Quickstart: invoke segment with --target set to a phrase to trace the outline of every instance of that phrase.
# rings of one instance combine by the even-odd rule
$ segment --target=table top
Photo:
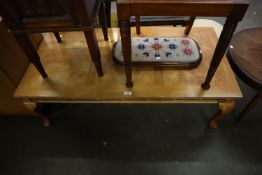
[[[49,76],[47,79],[43,79],[31,64],[28,68],[15,93],[15,97],[24,98],[29,98],[32,100],[40,102],[70,101],[111,102],[155,102],[159,103],[163,102],[171,103],[178,99],[181,100],[195,100],[197,101],[226,99],[231,98],[233,99],[243,97],[236,80],[226,58],[224,57],[212,82],[210,90],[203,90],[200,85],[205,79],[217,40],[216,34],[212,28],[203,28],[193,28],[190,35],[199,45],[202,50],[203,58],[201,63],[197,68],[190,70],[160,69],[148,67],[144,68],[133,67],[133,74],[134,88],[126,88],[125,83],[125,75],[123,67],[115,64],[112,60],[112,45],[120,38],[119,29],[109,29],[109,42],[103,41],[103,36],[101,31],[97,30],[99,44],[102,56],[102,62],[104,73],[104,77],[98,77],[94,66],[90,58],[83,33],[79,32],[62,33],[63,37],[63,44],[58,44],[52,34],[45,34],[44,40],[38,50],[43,64]],[[151,36],[183,36],[184,28],[174,27],[142,27],[142,35]],[[135,36],[135,30],[132,28],[132,35]],[[132,92],[132,95],[124,94],[126,92]]]
[[[238,67],[239,71],[243,72],[247,77],[248,78],[254,81],[257,85],[257,86],[261,88],[262,84],[262,28],[256,28],[254,29],[247,29],[237,33],[232,39],[230,44],[229,51],[231,58],[236,66]]]

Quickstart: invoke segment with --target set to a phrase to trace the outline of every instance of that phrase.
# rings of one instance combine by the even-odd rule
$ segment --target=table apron
[[[52,98],[48,99],[49,98],[45,99],[36,98],[38,99],[32,98],[28,98],[26,99],[22,99],[25,101],[29,101],[35,103],[87,103],[92,104],[90,103],[98,104],[96,103],[109,104],[156,104],[215,104],[229,100],[233,100],[236,98],[224,98],[212,99],[214,98],[206,99],[194,99],[196,98],[188,99],[179,98],[175,99],[168,99],[164,100],[154,99],[109,99],[89,99],[91,100],[85,99],[76,98],[60,99],[56,99]]]

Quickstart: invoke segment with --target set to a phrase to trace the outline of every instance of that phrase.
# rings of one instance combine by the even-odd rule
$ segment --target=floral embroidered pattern
[[[183,51],[184,55],[191,56],[193,53],[191,49],[189,48],[184,48]]]
[[[182,41],[181,39],[181,43],[186,46],[190,45],[189,44],[189,41],[187,39],[183,39]]]
[[[178,47],[174,44],[170,44],[168,45],[169,49],[176,49]]]
[[[143,54],[145,57],[149,57],[149,53],[148,52],[144,52]]]
[[[133,37],[132,40],[132,60],[135,61],[168,61],[189,62],[193,62],[199,59],[200,55],[196,42],[189,38],[180,37]],[[119,58],[123,59],[123,56],[121,50],[121,42],[118,42],[117,46],[116,57]]]
[[[172,53],[170,52],[166,52],[166,57],[172,57]]]
[[[139,44],[138,47],[139,50],[141,50],[145,49],[145,45],[143,44]]]
[[[158,51],[162,48],[161,44],[160,44],[156,42],[156,43],[153,44],[152,47],[153,48],[157,51]]]

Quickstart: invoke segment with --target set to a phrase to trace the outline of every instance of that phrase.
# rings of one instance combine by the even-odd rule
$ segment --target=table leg
[[[40,58],[37,52],[31,42],[27,34],[25,33],[15,33],[14,36],[20,46],[23,50],[26,55],[31,63],[34,65],[39,72],[43,78],[47,78],[49,76],[46,73],[40,60]]]
[[[107,27],[111,28],[111,2],[105,2],[105,10],[107,21]]]
[[[97,73],[99,76],[103,76],[103,73],[101,60],[101,56],[97,40],[95,32],[95,30],[93,29],[89,31],[84,31],[85,36],[88,46],[91,57],[92,60],[96,68]]]
[[[196,17],[194,16],[190,16],[190,18],[188,22],[184,32],[185,36],[188,36],[191,30],[194,23]]]
[[[100,24],[102,28],[104,39],[104,40],[108,41],[108,37],[107,22],[106,15],[103,1],[100,5],[99,12],[99,16],[98,14]]]
[[[62,43],[62,40],[60,35],[59,32],[53,32],[56,39],[58,43]]]
[[[50,118],[49,116],[42,113],[37,110],[37,103],[33,102],[29,100],[24,100],[23,104],[24,104],[25,107],[31,111],[35,112],[36,113],[41,117],[42,117],[43,121],[43,126],[47,128],[50,127],[51,123]]]
[[[232,37],[233,33],[234,32],[238,22],[238,20],[237,20],[232,17],[228,17],[223,28],[223,30],[221,34],[216,47],[214,53],[209,69],[204,83],[202,84],[202,88],[206,90],[210,88],[210,83],[225,53],[229,43]]]
[[[256,105],[258,100],[262,97],[262,93],[261,92],[257,92],[257,93],[248,104],[239,115],[236,119],[237,122],[241,120],[243,116],[247,113]]]
[[[140,16],[135,16],[135,20],[136,30],[137,35],[140,35],[141,34],[140,25]]]
[[[225,116],[230,113],[233,109],[235,104],[235,101],[233,100],[226,100],[222,102],[219,102],[218,105],[218,111],[210,118],[209,123],[209,128],[217,128],[218,126],[218,118],[221,118]]]
[[[120,32],[121,36],[122,49],[124,61],[124,66],[126,74],[126,85],[127,87],[131,87],[133,86],[132,77],[132,68],[131,51],[131,36],[130,23],[130,19],[123,21],[119,21]]]

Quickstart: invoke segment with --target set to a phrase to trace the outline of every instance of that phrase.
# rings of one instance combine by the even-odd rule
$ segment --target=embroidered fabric
[[[144,62],[148,61],[149,62],[163,62],[161,61],[170,62],[184,63],[197,62],[200,58],[200,52],[198,47],[195,41],[190,38],[184,37],[132,37],[132,61],[139,62],[139,61]],[[121,41],[117,41],[115,48],[115,57],[123,62],[123,56],[121,44]]]

